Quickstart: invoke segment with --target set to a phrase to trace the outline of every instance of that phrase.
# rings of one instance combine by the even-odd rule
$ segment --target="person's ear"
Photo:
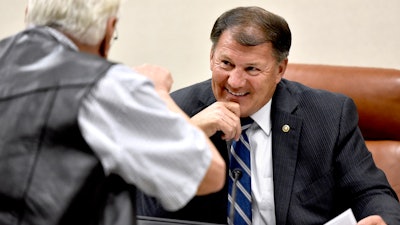
[[[212,72],[214,64],[213,58],[214,56],[214,49],[211,49],[210,54],[210,69]]]
[[[288,59],[287,58],[283,60],[278,64],[278,70],[276,78],[276,83],[279,83],[283,76],[286,70],[288,62]]]
[[[105,35],[100,45],[99,52],[99,53],[102,57],[107,58],[108,56],[109,50],[111,46],[111,43],[114,37],[114,33],[116,32],[116,27],[118,20],[116,17],[112,17],[107,20]]]
[[[28,6],[28,4],[25,8],[24,19],[25,23],[27,24],[28,18],[27,20],[28,14],[28,9],[29,11]]]

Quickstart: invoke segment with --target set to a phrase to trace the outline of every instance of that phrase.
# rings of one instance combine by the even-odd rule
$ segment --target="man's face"
[[[277,85],[281,79],[286,68],[287,60],[278,63],[273,56],[273,50],[271,42],[265,43],[255,46],[244,46],[235,41],[230,31],[226,29],[221,36],[210,57],[210,64],[212,72],[212,89],[217,101],[230,101],[239,103],[240,107],[241,117],[246,117],[251,115],[256,112],[266,104],[272,97]]]

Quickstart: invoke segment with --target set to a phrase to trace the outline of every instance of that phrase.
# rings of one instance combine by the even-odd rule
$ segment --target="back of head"
[[[67,34],[80,41],[81,43],[89,45],[95,45],[99,43],[104,36],[106,27],[107,20],[111,17],[115,17],[118,15],[121,2],[121,0],[29,0],[26,20],[27,25],[42,26],[49,26],[59,30]]]
[[[234,33],[235,40],[239,43],[246,46],[255,46],[267,42],[271,42],[274,49],[276,59],[279,62],[287,58],[291,44],[291,32],[285,19],[262,8],[258,7],[237,7],[222,14],[216,21],[212,30],[210,37],[214,48],[223,32],[228,29]]]

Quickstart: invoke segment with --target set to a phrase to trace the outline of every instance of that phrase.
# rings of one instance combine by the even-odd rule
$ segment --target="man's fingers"
[[[226,110],[225,109],[224,116],[220,119],[223,121],[220,125],[221,130],[225,134],[221,137],[225,140],[229,140],[233,139],[238,140],[240,136],[241,132],[240,115],[240,106],[238,103],[232,102],[221,102],[221,103]]]
[[[238,140],[240,136],[241,132],[240,119],[223,118],[224,121],[220,124],[221,131],[225,134],[221,137],[225,140],[229,140],[233,139]]]
[[[227,109],[232,112],[238,117],[240,118],[240,105],[238,103],[234,102],[222,102]]]
[[[219,131],[223,132],[222,138],[225,140],[229,140],[233,139],[238,140],[240,136],[241,132],[240,117],[240,107],[238,103],[232,102],[216,102],[197,114],[192,117],[192,122],[200,127],[209,137]]]

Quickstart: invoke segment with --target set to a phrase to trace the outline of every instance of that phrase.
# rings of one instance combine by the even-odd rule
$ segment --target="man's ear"
[[[287,58],[283,60],[278,64],[278,71],[276,79],[276,83],[279,83],[283,76],[286,70],[288,62],[288,59]]]
[[[28,9],[29,11],[28,6],[28,4],[25,8],[24,20],[27,26],[27,24],[28,18],[27,20],[28,14]]]
[[[214,58],[214,49],[211,49],[210,54],[210,68],[211,72],[214,65],[213,56]]]
[[[114,34],[116,30],[116,27],[118,20],[116,17],[112,17],[107,20],[105,35],[100,45],[99,52],[99,53],[102,57],[107,58],[108,56],[109,50],[111,46],[112,39],[114,38]]]
[[[279,66],[279,71],[281,75],[282,76],[283,76],[286,70],[288,62],[288,59],[287,58],[283,60],[282,61]]]

